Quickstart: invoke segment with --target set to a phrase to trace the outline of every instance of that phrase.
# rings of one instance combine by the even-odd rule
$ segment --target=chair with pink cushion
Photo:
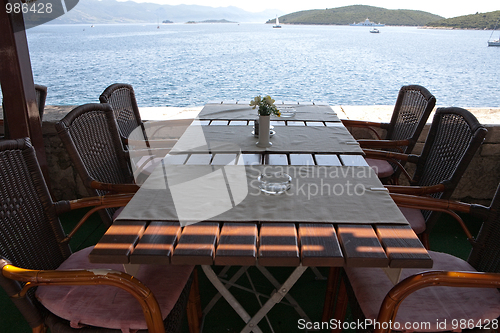
[[[101,208],[123,206],[131,199],[132,195],[128,194],[53,202],[49,193],[36,159],[35,152],[28,139],[0,141],[0,242],[0,285],[10,297],[35,332],[45,332],[46,326],[53,332],[126,332],[146,329],[150,332],[178,332],[187,303],[192,278],[193,266],[153,265],[142,265],[133,277],[125,272],[123,265],[94,264],[89,262],[88,255],[92,247],[72,253],[68,239],[57,216],[72,209],[94,206],[100,204]]]
[[[431,271],[424,272],[418,269],[402,269],[399,281],[395,286],[381,268],[362,268],[346,267],[345,271],[348,278],[347,287],[352,313],[382,324],[381,327],[369,327],[368,332],[372,329],[376,332],[390,332],[382,326],[392,326],[394,331],[417,332],[433,332],[450,331],[457,332],[483,325],[483,328],[498,329],[500,313],[500,235],[500,184],[489,207],[424,197],[417,197],[399,194],[391,194],[398,205],[429,210],[448,211],[462,224],[461,218],[454,212],[462,212],[484,221],[476,240],[472,244],[472,250],[467,261],[445,253],[429,251],[434,263]],[[392,325],[383,325],[390,322]]]
[[[483,142],[487,132],[486,128],[480,124],[474,115],[465,109],[454,107],[438,108],[435,114],[421,154],[417,155],[387,152],[365,149],[366,157],[391,161],[404,161],[415,165],[415,171],[410,180],[410,186],[386,185],[390,192],[417,195],[430,195],[436,198],[449,199],[454,191],[474,156]],[[440,213],[402,207],[401,210],[407,219],[415,233],[420,236],[425,246],[429,249],[428,235],[437,221]],[[470,232],[464,228],[465,232],[470,239]]]
[[[389,151],[394,151],[407,154],[411,153],[424,127],[429,116],[435,105],[436,101],[435,97],[424,87],[417,85],[408,85],[402,87],[399,92],[390,123],[381,123],[353,120],[341,120],[346,127],[362,127],[370,129],[376,136],[378,140],[358,140],[362,148],[374,148]],[[398,161],[390,162],[383,160],[366,158],[368,164],[377,170],[379,178],[387,181],[391,180],[396,183],[404,165],[405,161]],[[386,133],[382,140],[375,128],[386,130]]]

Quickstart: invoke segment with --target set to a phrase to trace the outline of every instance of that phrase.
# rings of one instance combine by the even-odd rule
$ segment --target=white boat
[[[274,24],[273,28],[281,28],[281,25],[279,23],[279,19],[277,15],[276,17],[275,26]]]
[[[491,38],[496,30],[498,25],[499,20],[500,22],[500,17],[496,24],[494,30],[492,32],[488,41],[488,46],[500,46],[500,36],[498,39],[494,40],[491,39]]]
[[[370,33],[380,33],[380,31],[376,28],[372,28],[370,31]]]
[[[384,24],[371,22],[368,18],[363,22],[362,22],[350,24],[350,26],[370,26],[375,27],[373,26],[382,27],[386,25]]]

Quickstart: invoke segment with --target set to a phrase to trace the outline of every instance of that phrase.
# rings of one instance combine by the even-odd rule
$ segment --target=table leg
[[[314,272],[316,280],[327,280],[327,278],[321,274],[321,273],[318,269],[317,267],[311,267],[310,265],[310,269]]]
[[[285,294],[284,296],[300,316],[308,322],[311,322],[310,318],[309,318],[305,312],[290,294]],[[257,266],[257,267],[266,278],[270,281],[273,286],[279,290],[280,286],[280,284],[274,277],[266,268],[261,266]]]
[[[248,267],[249,266],[242,266],[232,277],[229,281],[225,282],[224,286],[227,290],[228,289],[233,286],[236,281],[247,271]],[[208,304],[203,310],[203,316],[206,316],[220,298],[222,296],[220,292],[214,296]],[[227,271],[226,267],[231,267],[229,266],[225,266],[223,270],[225,274]],[[220,277],[223,272],[221,272],[218,277],[218,278],[220,282]]]
[[[248,325],[252,318],[251,317],[236,299],[222,283],[217,276],[213,270],[210,265],[201,265],[202,268],[207,277],[218,291],[238,314],[243,320]],[[258,321],[254,324],[252,321],[252,328],[245,332],[250,332],[252,331],[256,333],[263,333],[257,325]]]
[[[263,305],[260,299],[260,296],[256,289],[250,276],[247,270],[246,275],[248,280],[251,286],[253,293],[256,297],[258,303],[261,308]],[[271,323],[267,315],[265,315],[266,320],[272,333],[275,333]]]
[[[309,266],[301,266],[303,265],[297,267],[283,284],[277,288],[276,292],[272,296],[264,305],[254,316],[251,320],[247,321],[246,320],[247,324],[240,333],[256,332],[257,325],[264,316],[271,310],[273,306],[281,301],[283,297],[285,297],[288,292],[304,272]]]

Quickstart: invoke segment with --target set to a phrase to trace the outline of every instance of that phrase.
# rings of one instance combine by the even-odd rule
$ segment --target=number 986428
[[[7,3],[5,7],[6,13],[10,14],[12,13],[17,14],[21,13],[25,14],[29,13],[38,14],[51,14],[53,10],[52,4],[50,2],[46,3],[23,3]]]

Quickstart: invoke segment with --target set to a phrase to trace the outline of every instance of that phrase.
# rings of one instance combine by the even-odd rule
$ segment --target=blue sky
[[[338,7],[357,4],[368,5],[390,9],[407,9],[420,10],[447,17],[451,17],[491,11],[500,10],[500,4],[498,1],[488,0],[464,1],[423,0],[417,1],[383,0],[366,0],[361,3],[345,0],[314,0],[302,1],[278,0],[259,0],[245,1],[223,0],[133,0],[137,2],[150,2],[173,5],[186,4],[192,4],[216,7],[220,7],[235,6],[251,12],[259,12],[268,9],[276,9],[285,13],[289,13],[302,10]]]

